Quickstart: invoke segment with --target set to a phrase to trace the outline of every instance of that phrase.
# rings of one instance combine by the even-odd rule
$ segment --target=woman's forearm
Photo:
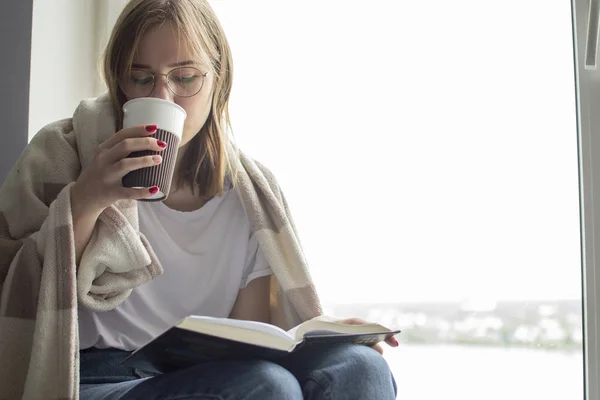
[[[82,201],[74,184],[71,190],[71,207],[73,222],[74,238],[75,244],[76,262],[78,267],[82,255],[92,235],[98,218],[102,211],[94,210],[86,206],[84,201]]]

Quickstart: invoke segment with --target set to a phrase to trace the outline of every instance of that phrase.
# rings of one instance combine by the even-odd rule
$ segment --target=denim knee
[[[258,360],[219,362],[201,364],[185,369],[151,378],[141,382],[128,393],[130,399],[180,399],[187,398],[230,400],[234,399],[253,400],[302,400],[302,394],[298,380],[286,369],[274,363]]]
[[[383,399],[395,398],[397,391],[396,384],[386,360],[376,351],[370,347],[359,345],[345,345],[333,347],[327,357],[327,366],[319,370],[313,371],[309,377],[313,382],[311,386],[319,386],[326,392],[336,393],[336,398],[345,399],[360,399],[364,398]]]
[[[375,350],[369,347],[361,345],[350,345],[344,352],[347,362],[347,369],[351,375],[354,375],[354,378],[359,379],[364,376],[371,375],[381,375],[385,376],[390,374],[390,369],[385,359]]]
[[[301,400],[303,399],[301,387],[298,381],[291,372],[279,365],[271,362],[258,360],[254,361],[248,363],[248,367],[252,372],[253,381],[257,383],[250,390],[248,398],[264,399]]]

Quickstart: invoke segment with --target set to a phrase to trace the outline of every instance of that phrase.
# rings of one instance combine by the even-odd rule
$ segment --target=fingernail
[[[159,163],[162,161],[162,157],[159,155],[156,155],[152,156],[153,161],[158,164]]]
[[[166,148],[167,144],[167,143],[161,140],[157,140],[157,142],[158,146],[162,148]]]
[[[399,344],[398,340],[394,337],[392,337],[391,340],[394,346],[394,347],[398,347],[399,345]]]
[[[147,132],[153,132],[157,130],[157,126],[155,125],[147,125],[145,128]]]
[[[149,189],[150,194],[154,195],[154,194],[158,193],[159,189],[157,186],[154,186]]]

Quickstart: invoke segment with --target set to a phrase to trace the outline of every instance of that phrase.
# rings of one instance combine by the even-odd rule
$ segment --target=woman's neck
[[[186,186],[181,188],[172,189],[167,199],[163,201],[166,206],[177,211],[188,212],[197,210],[204,206],[210,199],[198,195],[197,190],[194,194],[189,187]]]
[[[178,177],[182,175],[184,153],[189,143],[178,149],[177,159],[176,159],[169,197],[163,202],[169,208],[179,211],[193,211],[202,207],[209,199],[203,196],[198,196],[198,191],[192,192],[192,189],[186,181],[181,186]]]
[[[173,176],[172,180],[176,181],[172,183],[171,187],[174,187],[173,183],[177,183],[177,177],[181,176],[181,172],[183,163],[183,160],[186,150],[189,146],[189,142],[183,146],[178,149],[178,151],[175,164]]]

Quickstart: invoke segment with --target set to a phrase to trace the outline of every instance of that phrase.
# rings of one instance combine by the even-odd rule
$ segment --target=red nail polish
[[[394,348],[395,347],[399,346],[399,342],[398,341],[395,337],[390,338],[392,339],[392,343],[394,344]]]
[[[154,194],[158,193],[159,189],[157,186],[154,186],[149,189],[150,194],[154,195]]]
[[[158,146],[162,148],[166,148],[167,144],[167,143],[161,140],[157,140],[157,142]]]
[[[147,132],[152,132],[156,131],[157,127],[156,125],[147,125],[145,128]]]

